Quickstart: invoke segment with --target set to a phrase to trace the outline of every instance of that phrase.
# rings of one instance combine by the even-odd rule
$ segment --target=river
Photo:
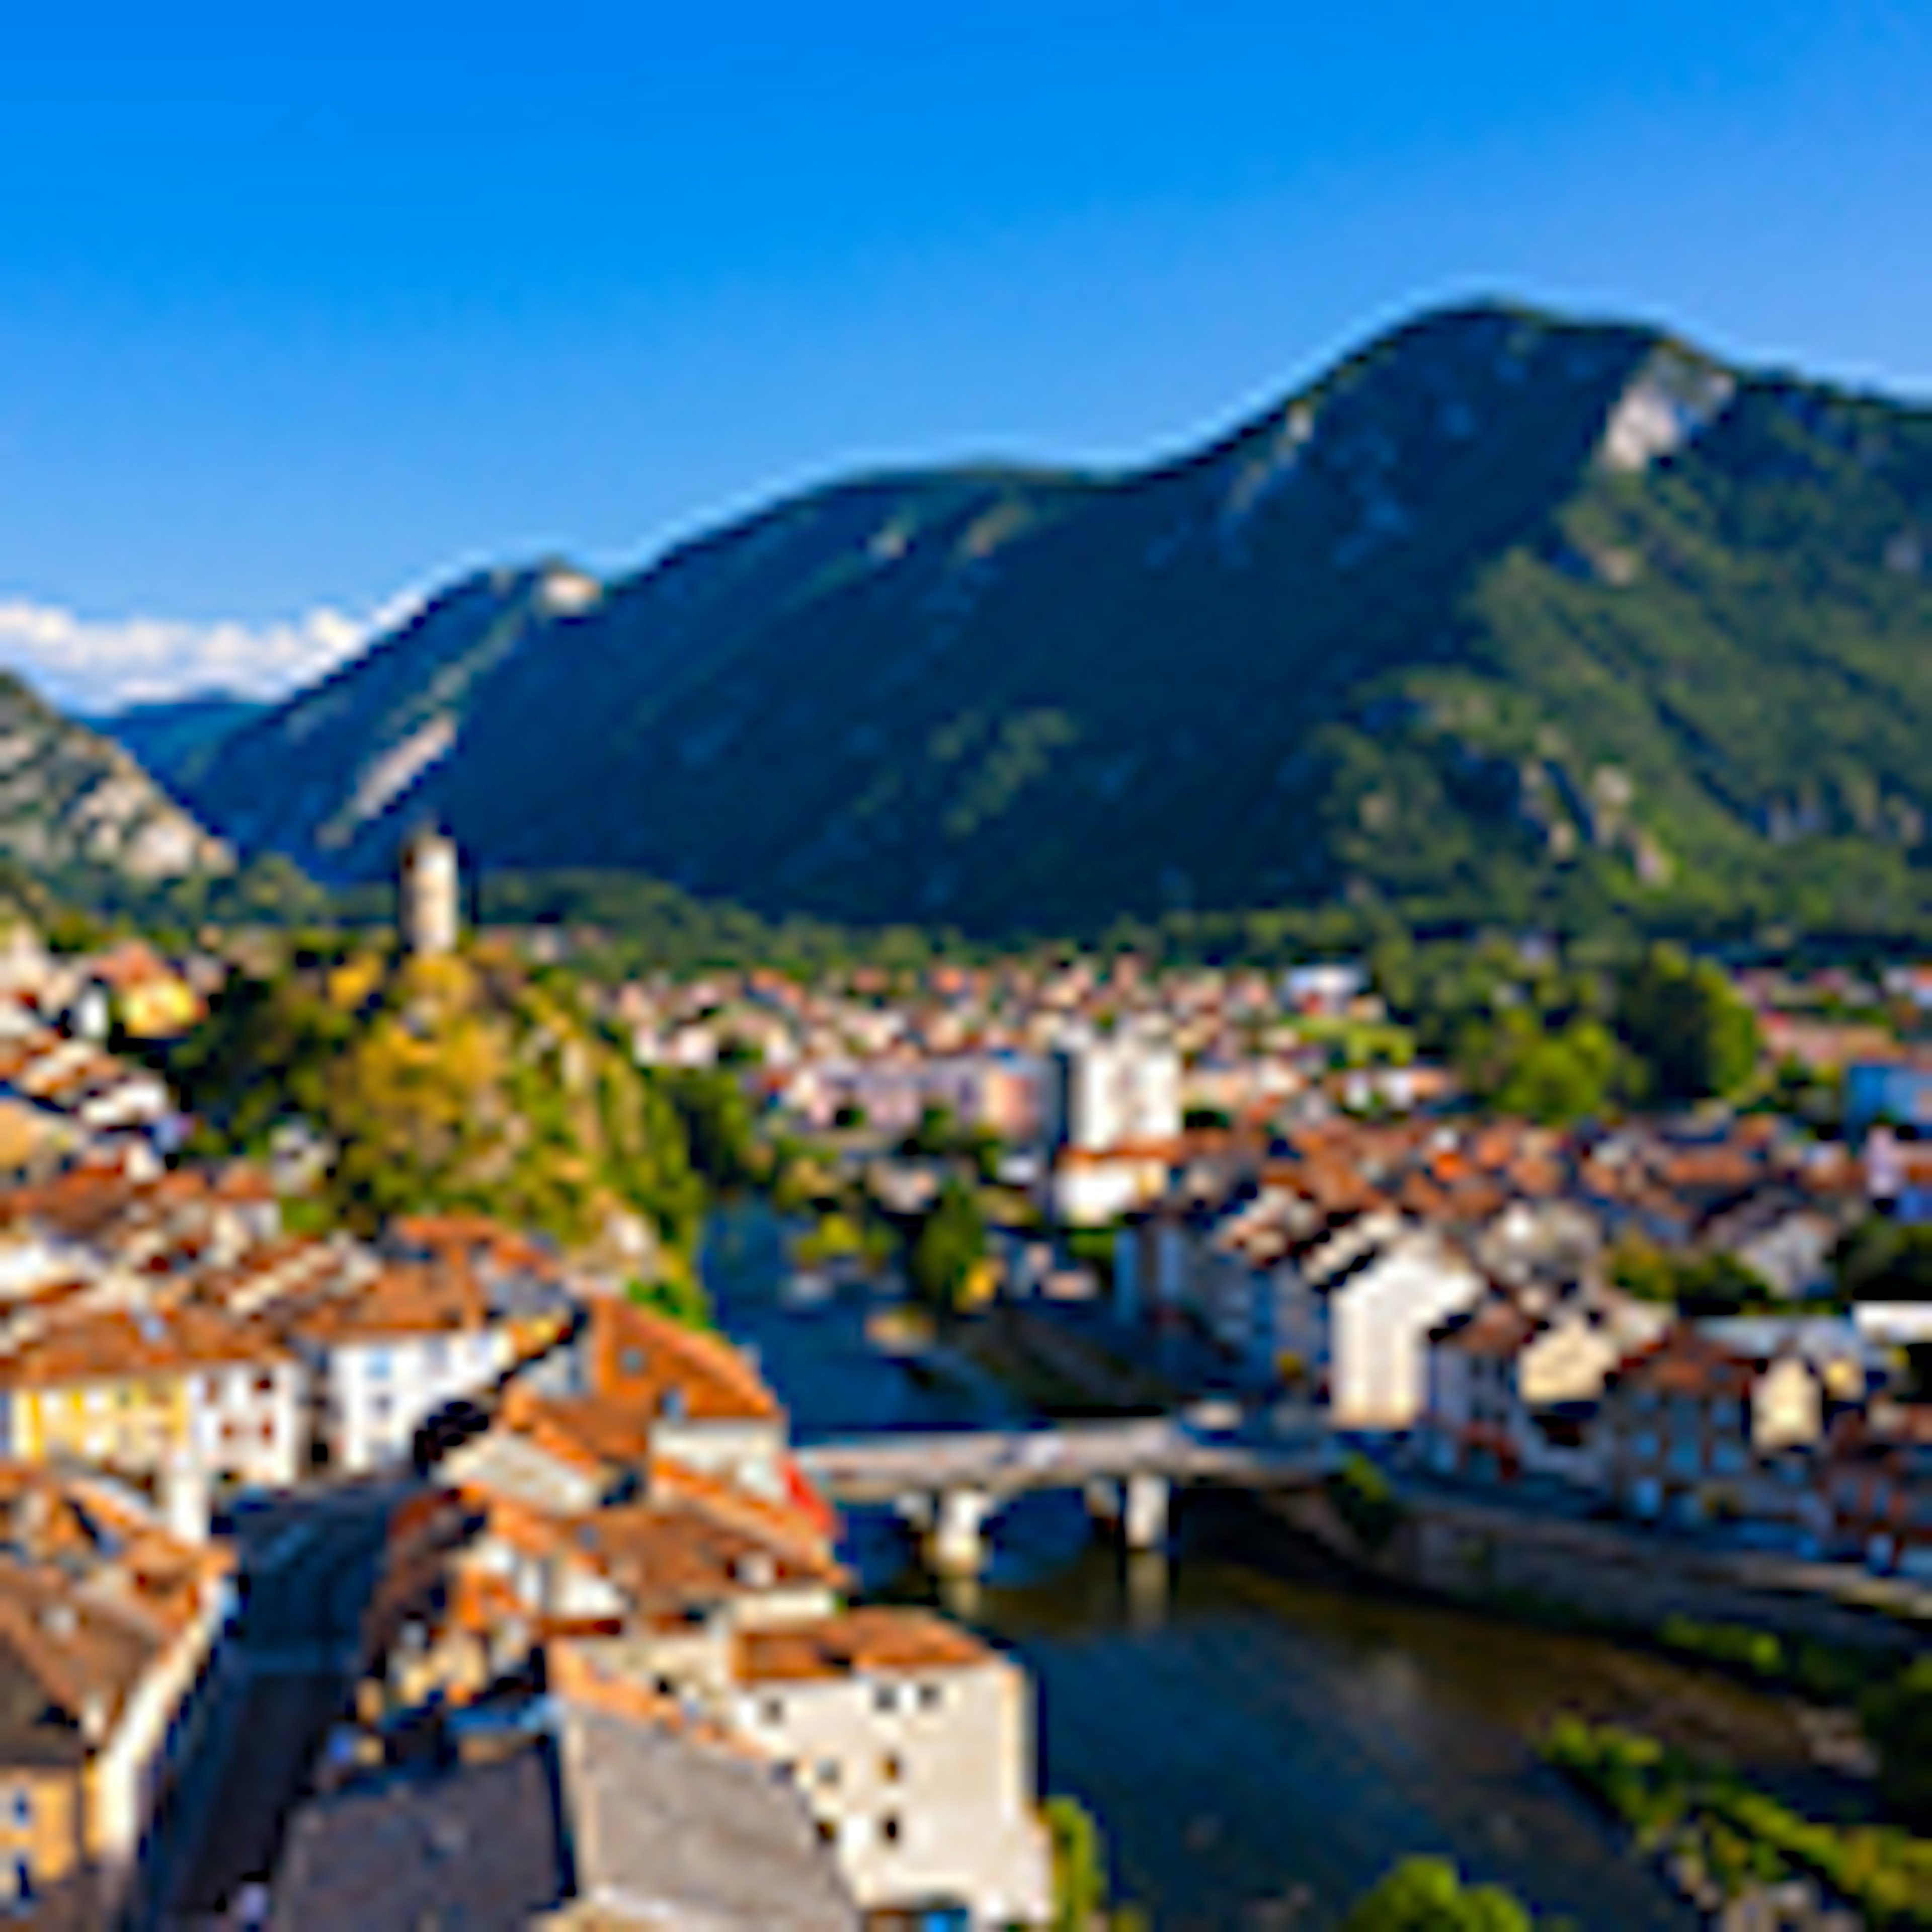
[[[1144,1906],[1160,1932],[1331,1928],[1398,1856],[1435,1852],[1588,1932],[1636,1932],[1697,1923],[1594,1812],[1537,1760],[1531,1742],[1559,1710],[1639,1723],[1689,1743],[1718,1743],[1773,1781],[1803,1778],[1802,1743],[1781,1706],[1715,1678],[1596,1640],[1540,1631],[1437,1605],[1367,1593],[1293,1557],[1292,1548],[1242,1499],[1189,1497],[1178,1511],[1171,1556],[1130,1558],[1090,1532],[1079,1502],[1066,1496],[1026,1500],[999,1520],[988,1574],[978,1584],[941,1588],[925,1576],[889,1516],[860,1511],[848,1521],[844,1554],[870,1595],[938,1602],[1023,1661],[1037,1686],[1042,1789],[1078,1796],[1100,1818],[1114,1852],[1118,1889]],[[982,1412],[974,1396],[934,1390],[878,1355],[865,1340],[865,1298],[850,1293],[805,1308],[786,1305],[778,1230],[768,1216],[748,1209],[713,1224],[704,1264],[724,1327],[752,1348],[790,1409],[800,1440],[968,1423]]]

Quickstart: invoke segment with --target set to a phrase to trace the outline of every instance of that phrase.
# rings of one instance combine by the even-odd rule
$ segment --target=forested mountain
[[[398,832],[421,813],[442,818],[486,866],[630,867],[766,909],[945,922],[982,931],[1091,928],[1120,913],[1388,897],[1416,910],[1530,919],[1604,904],[1903,921],[1926,909],[1932,731],[1932,413],[1784,376],[1736,372],[1655,332],[1482,307],[1432,314],[1376,341],[1304,392],[1181,460],[1127,475],[954,470],[853,481],[790,500],[608,584],[554,566],[470,578],[334,676],[225,738],[187,794],[224,833],[344,878],[386,868]]]
[[[167,786],[192,779],[210,760],[221,741],[266,708],[262,704],[222,692],[132,704],[106,718],[80,720],[91,729],[118,741],[153,777]]]

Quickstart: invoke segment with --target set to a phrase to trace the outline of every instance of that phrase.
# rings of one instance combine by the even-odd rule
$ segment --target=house
[[[1876,1566],[1932,1581],[1932,1404],[1875,1403],[1867,1413],[1847,1412],[1834,1424],[1823,1462],[1822,1481],[1829,1514],[1828,1539],[1834,1550]]]
[[[870,1607],[805,1618],[763,1617],[730,1630],[640,1632],[615,1642],[577,1640],[564,1647],[586,1668],[778,1766],[804,1803],[863,1912],[934,1912],[936,1923],[988,1928],[1045,1924],[1052,1909],[1051,1858],[1034,1804],[1030,1720],[1024,1674],[963,1630],[922,1610]]]
[[[1429,1355],[1429,1402],[1418,1444],[1425,1460],[1436,1470],[1504,1481],[1538,1476],[1592,1490],[1604,1486],[1600,1434],[1592,1427],[1597,1404],[1608,1379],[1628,1355],[1660,1334],[1672,1318],[1669,1312],[1611,1292],[1573,1289],[1554,1298],[1536,1288],[1510,1289],[1498,1285],[1480,1301],[1432,1332]]]
[[[0,1462],[0,1514],[7,1529],[0,1559],[0,1910],[24,1912],[41,1906],[76,1926],[112,1923],[158,1803],[194,1738],[232,1605],[231,1561],[224,1551],[172,1539],[136,1504],[92,1480],[58,1478],[45,1470]]]
[[[1181,1156],[1180,1058],[1171,1042],[1144,1030],[1126,1030],[1108,1037],[1082,1027],[1071,1031],[1046,1059],[1040,1112],[1043,1140],[1052,1156],[1047,1184],[1049,1208],[1055,1220],[1069,1226],[1102,1226],[1161,1194]]]
[[[196,1303],[137,1300],[131,1305],[77,1306],[52,1315],[0,1356],[0,1408],[6,1454],[27,1462],[74,1458],[158,1488],[165,1480],[189,1475],[212,1494],[290,1484],[303,1468],[307,1445],[300,1366],[264,1327]]]
[[[1768,1360],[1732,1350],[1694,1328],[1680,1324],[1629,1358],[1606,1386],[1600,1420],[1606,1476],[1614,1494],[1624,1506],[1640,1516],[1673,1516],[1694,1521],[1720,1514],[1794,1520],[1802,1514],[1802,1466],[1788,1456],[1816,1444],[1822,1432],[1826,1397],[1816,1370],[1798,1353],[1781,1353]]]
[[[1785,1300],[1802,1300],[1828,1292],[1831,1284],[1830,1256],[1844,1228],[1841,1218],[1792,1190],[1762,1188],[1712,1216],[1697,1232],[1696,1245],[1705,1252],[1730,1254],[1766,1284],[1774,1294]]]
[[[1342,1258],[1318,1250],[1310,1287],[1327,1304],[1327,1396],[1331,1419],[1337,1427],[1383,1432],[1402,1431],[1413,1424],[1426,1404],[1428,1337],[1448,1317],[1476,1303],[1486,1291],[1485,1278],[1462,1252],[1432,1229],[1405,1227],[1384,1237],[1370,1233]]]
[[[360,1289],[328,1298],[293,1312],[285,1324],[289,1343],[309,1370],[318,1447],[332,1470],[351,1475],[396,1467],[411,1456],[422,1426],[449,1406],[493,1388],[519,1358],[512,1323],[498,1316],[476,1273],[457,1266],[392,1264]]]
[[[1054,1221],[1070,1227],[1104,1227],[1157,1198],[1166,1190],[1184,1152],[1179,1140],[1127,1142],[1098,1150],[1071,1145],[1056,1154],[1046,1177],[1048,1210]]]
[[[789,1423],[784,1410],[745,1356],[722,1336],[688,1328],[621,1299],[602,1297],[590,1304],[583,1332],[573,1345],[574,1388],[604,1414],[618,1412],[648,1432],[648,1457],[678,1463],[770,1500],[787,1501],[796,1495],[789,1456]]]
[[[79,998],[84,1000],[97,991],[112,1024],[130,1040],[149,1042],[178,1039],[200,1022],[206,1006],[191,984],[142,940],[128,940],[94,957],[87,965]]]
[[[449,1564],[449,1597],[419,1644],[391,1655],[386,1696],[405,1706],[441,1693],[470,1697],[526,1665],[535,1648],[552,1635],[595,1633],[613,1641],[632,1640],[637,1677],[668,1696],[666,1672],[683,1668],[694,1655],[709,1660],[696,1674],[714,1682],[723,1666],[713,1656],[724,1634],[766,1622],[806,1621],[833,1614],[848,1577],[827,1552],[766,1532],[766,1527],[696,1500],[674,1497],[613,1504],[568,1519],[551,1516],[502,1497],[478,1498],[471,1491],[464,1499],[479,1506],[470,1538]]]
[[[1427,1354],[1427,1402],[1418,1425],[1419,1445],[1427,1465],[1439,1473],[1510,1482],[1523,1472],[1529,1424],[1522,1380],[1522,1357],[1539,1332],[1539,1320],[1510,1297],[1494,1291],[1472,1306],[1460,1311],[1430,1332]]]
[[[576,1900],[542,1925],[555,1932],[857,1932],[862,1918],[838,1858],[795,1786],[737,1741],[638,1696],[627,1682],[600,1673],[592,1646],[554,1646],[550,1679],[557,1712],[556,1741]]]
[[[1047,1060],[1041,1109],[1042,1132],[1048,1147],[1095,1153],[1136,1142],[1171,1141],[1181,1131],[1180,1059],[1171,1042],[1148,1030],[1132,1028],[1107,1036],[1082,1027],[1071,1030]]]
[[[744,1631],[736,1642],[733,1728],[790,1768],[793,1780],[818,1819],[855,1898],[864,1910],[962,1909],[973,1928],[1043,1924],[1052,1908],[1051,1858],[1035,1809],[1029,1700],[1024,1674],[962,1628],[918,1610],[876,1608]]]

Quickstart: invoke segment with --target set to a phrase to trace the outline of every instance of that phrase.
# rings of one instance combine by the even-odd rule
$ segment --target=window
[[[896,1754],[887,1754],[881,1760],[879,1768],[880,1780],[885,1784],[897,1784],[903,1780],[904,1772],[903,1761]]]
[[[875,1709],[881,1714],[890,1714],[898,1708],[898,1690],[896,1686],[889,1682],[876,1686],[872,1696]]]
[[[896,1844],[899,1841],[902,1834],[901,1822],[897,1815],[888,1814],[881,1818],[879,1828],[880,1838],[887,1843]]]
[[[916,1696],[919,1708],[927,1712],[938,1708],[942,1701],[943,1688],[938,1683],[928,1682],[921,1684],[917,1688]]]
[[[841,1768],[836,1759],[820,1760],[816,1767],[815,1781],[820,1790],[833,1790],[838,1788],[841,1777]]]
[[[782,1700],[776,1697],[768,1697],[762,1701],[759,1707],[759,1716],[760,1722],[769,1726],[778,1726],[783,1724],[784,1715],[784,1706]]]
[[[16,1789],[10,1795],[7,1807],[8,1814],[13,1825],[20,1828],[30,1828],[33,1822],[34,1808],[31,1793],[25,1790]]]

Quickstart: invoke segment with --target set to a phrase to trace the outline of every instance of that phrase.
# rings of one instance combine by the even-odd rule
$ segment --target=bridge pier
[[[1094,1479],[1082,1486],[1090,1516],[1095,1522],[1118,1528],[1126,1546],[1134,1552],[1160,1549],[1166,1542],[1169,1522],[1172,1484],[1167,1476],[1138,1472],[1120,1479]]]
[[[1171,1483],[1166,1476],[1138,1473],[1126,1479],[1121,1520],[1124,1539],[1130,1551],[1150,1551],[1160,1548],[1166,1541],[1171,1510]]]
[[[1112,1528],[1121,1523],[1124,1506],[1120,1483],[1106,1478],[1088,1480],[1081,1489],[1090,1520]]]
[[[932,1520],[926,1536],[926,1554],[930,1568],[944,1576],[976,1576],[984,1565],[986,1552],[983,1526],[995,1508],[994,1498],[985,1492],[964,1488],[940,1492],[937,1496]]]

